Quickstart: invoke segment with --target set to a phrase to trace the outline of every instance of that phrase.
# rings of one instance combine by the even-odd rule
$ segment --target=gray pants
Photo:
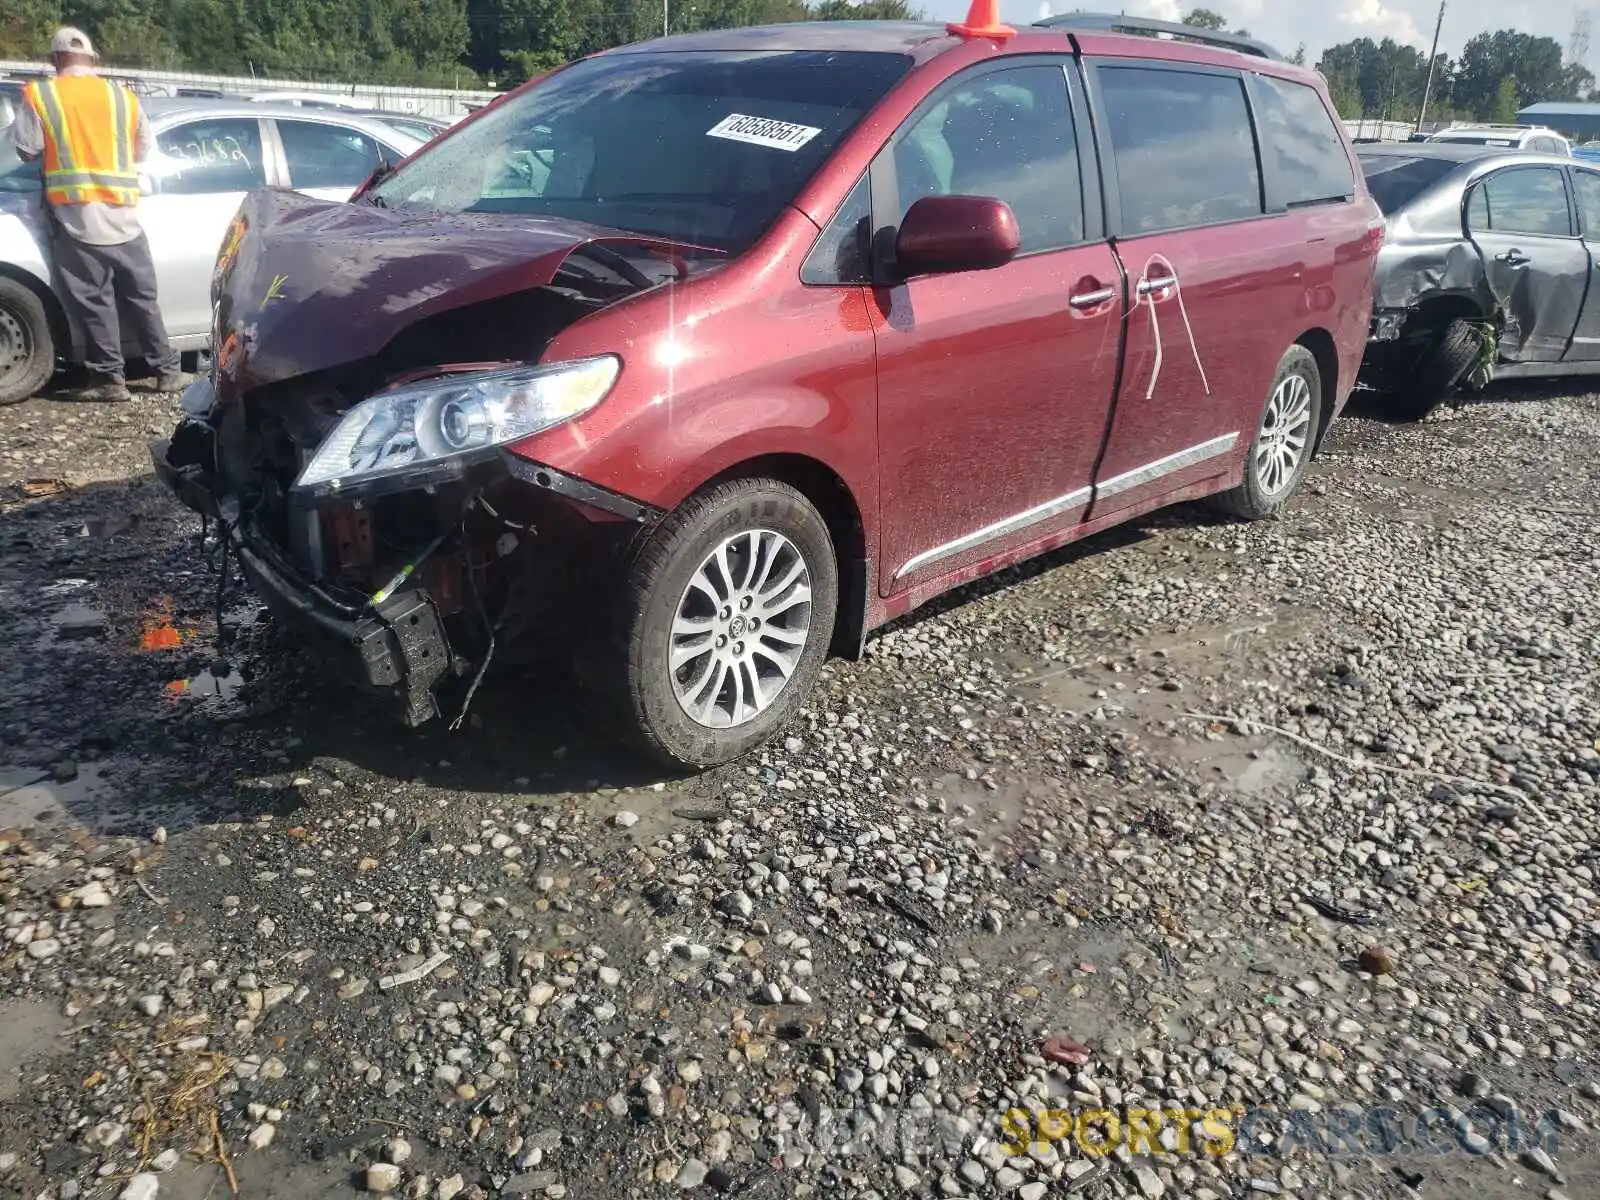
[[[136,346],[149,367],[161,375],[179,370],[180,356],[170,345],[157,302],[156,276],[147,239],[143,232],[127,243],[106,246],[84,243],[58,228],[53,239],[55,263],[63,290],[82,327],[86,341],[85,366],[98,375],[122,377],[124,370],[118,301],[129,317]]]

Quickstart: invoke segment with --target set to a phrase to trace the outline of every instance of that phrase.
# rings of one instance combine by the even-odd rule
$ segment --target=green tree
[[[1480,119],[1492,119],[1503,109],[1502,98],[1505,81],[1514,80],[1514,102],[1511,108],[1512,119],[1518,109],[1543,100],[1575,98],[1563,94],[1575,80],[1568,76],[1560,44],[1552,38],[1531,36],[1511,29],[1476,35],[1464,46],[1454,83],[1454,102]]]
[[[1340,71],[1325,73],[1331,98],[1339,115],[1345,119],[1360,119],[1364,114],[1364,107],[1358,83],[1352,76]]]
[[[1414,120],[1420,108],[1427,75],[1426,57],[1413,47],[1387,39],[1377,43],[1367,37],[1329,47],[1318,62],[1318,68],[1331,84],[1338,77],[1344,96],[1336,99],[1342,116],[1392,120]],[[1436,72],[1436,89],[1441,83],[1441,76]]]
[[[1486,115],[1488,120],[1497,123],[1511,124],[1516,122],[1518,112],[1520,107],[1518,96],[1518,80],[1513,76],[1506,76],[1499,84],[1493,101]]]
[[[30,59],[39,57],[47,47],[51,29],[60,20],[60,4],[55,0],[6,0],[0,11],[0,57]]]
[[[1181,23],[1193,27],[1206,30],[1221,31],[1225,29],[1227,24],[1226,18],[1219,13],[1209,9],[1196,7],[1183,17]]]
[[[824,0],[809,11],[811,19],[824,20],[855,19],[896,20],[920,20],[923,16],[921,10],[915,9],[903,0],[863,0],[858,4],[853,5],[847,0]]]

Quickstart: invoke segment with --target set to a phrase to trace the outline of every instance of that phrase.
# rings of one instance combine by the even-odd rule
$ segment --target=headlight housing
[[[469,465],[493,457],[500,447],[573,419],[595,408],[611,390],[621,370],[620,358],[608,355],[560,363],[435,377],[402,386],[370,398],[349,411],[308,462],[296,482],[295,489],[322,497],[387,486],[413,487],[459,477]]]

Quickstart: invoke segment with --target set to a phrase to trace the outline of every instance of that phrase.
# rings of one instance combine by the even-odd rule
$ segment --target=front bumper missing
[[[322,651],[340,676],[397,700],[405,723],[419,726],[439,713],[433,689],[445,676],[457,673],[457,663],[436,605],[423,587],[403,584],[379,602],[352,593],[344,597],[303,578],[257,534],[248,517],[241,517],[217,496],[209,470],[208,428],[198,422],[183,422],[171,441],[152,441],[149,449],[156,474],[186,507],[217,520],[252,589],[275,617]]]
[[[259,504],[257,481],[229,482],[251,469],[222,451],[226,436],[214,422],[210,386],[197,383],[184,398],[185,415],[170,439],[149,443],[154,472],[185,506],[218,522],[252,589],[282,623],[322,648],[343,677],[396,698],[407,724],[420,725],[439,713],[434,689],[447,676],[462,676],[474,666],[452,646],[452,634],[470,643],[471,631],[454,624],[460,609],[446,584],[451,572],[431,573],[427,586],[409,574],[440,545],[436,542],[410,563],[391,586],[370,594],[359,579],[341,583],[299,557],[304,548],[285,547],[270,533],[271,517],[251,519]],[[484,496],[508,485],[547,495],[554,504],[548,530],[615,530],[595,544],[608,546],[661,517],[660,510],[575,477],[504,452],[498,461],[479,464],[475,479],[461,481],[465,489],[498,521],[504,521]],[[526,571],[508,566],[502,603],[521,616],[528,597]],[[559,579],[568,554],[551,543],[555,553],[539,572],[539,578]],[[343,504],[364,503],[351,496]]]
[[[246,528],[234,526],[228,532],[248,583],[278,619],[324,650],[339,672],[370,689],[385,693],[399,701],[405,723],[415,728],[439,714],[434,689],[443,677],[456,673],[456,662],[437,609],[425,589],[404,585],[376,604],[370,601],[359,607],[338,601],[319,588],[301,581],[250,541]]]

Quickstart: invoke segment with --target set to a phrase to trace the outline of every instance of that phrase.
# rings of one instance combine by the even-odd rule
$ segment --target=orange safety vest
[[[39,117],[44,133],[44,181],[46,198],[53,206],[97,203],[115,206],[135,206],[139,200],[139,182],[135,159],[139,110],[138,99],[125,87],[95,75],[69,75],[30,82],[23,93]]]

